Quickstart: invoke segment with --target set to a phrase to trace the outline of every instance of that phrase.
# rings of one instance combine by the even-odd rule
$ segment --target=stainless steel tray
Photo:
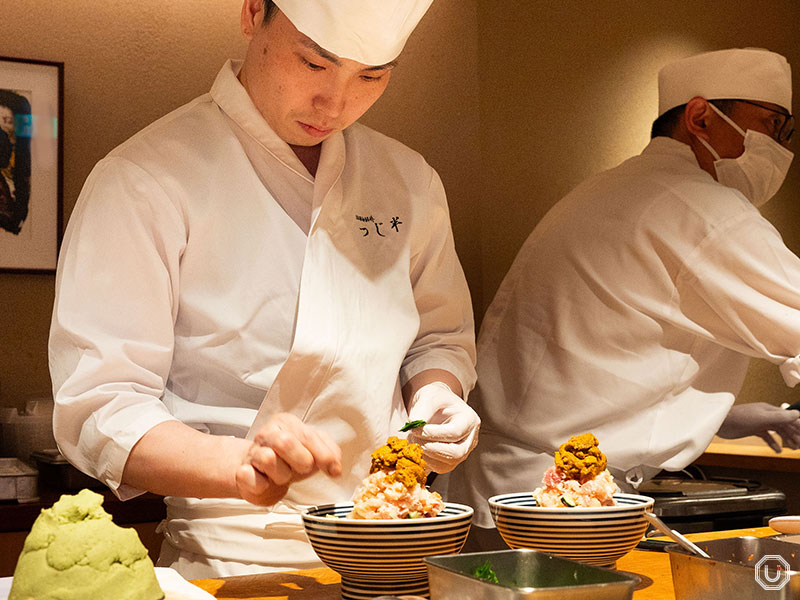
[[[27,464],[16,458],[0,458],[0,500],[16,499],[20,502],[29,502],[35,500],[38,496],[38,488],[37,484],[38,472]]]
[[[774,538],[758,538],[746,536],[696,543],[709,555],[709,559],[690,554],[678,545],[667,546],[666,550],[669,554],[676,600],[730,600],[744,598],[751,600],[787,600],[800,598],[800,548],[797,544]]]
[[[519,600],[524,599],[547,600],[631,600],[638,579],[629,575],[573,561],[535,550],[516,549],[500,551],[429,557],[424,559],[427,566],[432,600]],[[498,584],[483,580],[473,575],[476,569],[488,561],[497,576]]]

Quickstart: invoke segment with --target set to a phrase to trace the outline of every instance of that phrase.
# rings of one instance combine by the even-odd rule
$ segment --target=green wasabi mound
[[[103,496],[84,488],[76,495],[63,495],[51,508],[42,510],[25,541],[24,546],[17,563],[8,600],[159,600],[165,597],[157,581],[153,564],[134,529],[118,527],[102,506]]]

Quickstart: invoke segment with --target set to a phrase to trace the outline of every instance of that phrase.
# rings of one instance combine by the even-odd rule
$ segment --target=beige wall
[[[636,0],[538,0],[527,2],[493,0],[479,3],[483,199],[478,206],[481,224],[482,290],[485,310],[528,232],[557,200],[586,177],[640,151],[649,140],[649,129],[657,109],[657,71],[665,62],[698,52],[736,46],[765,47],[786,55],[795,70],[795,98],[800,98],[800,6],[796,0],[745,1],[717,0],[656,0],[644,2]],[[781,194],[765,207],[764,214],[777,226],[794,252],[800,252],[800,160],[796,160]],[[775,366],[757,361],[752,366],[741,400],[800,400],[800,395],[784,386]]]
[[[220,65],[220,57],[241,52],[242,45],[237,32],[239,0],[201,0],[167,3],[157,0],[123,3],[94,0],[24,1],[3,2],[3,17],[0,21],[0,55],[65,62],[64,121],[64,217],[68,219],[82,184],[94,164],[109,150],[149,122],[205,90]],[[47,337],[54,292],[54,276],[48,275],[0,274],[0,406],[22,406],[27,398],[50,396],[50,384],[47,363]]]
[[[457,244],[480,318],[524,239],[548,208],[580,180],[639,151],[645,145],[656,102],[655,74],[662,62],[696,51],[739,45],[764,46],[786,54],[792,63],[800,66],[800,4],[793,0],[759,0],[736,3],[722,0],[586,1],[437,0],[409,43],[388,91],[363,121],[421,151],[441,174],[448,192]],[[207,89],[225,56],[241,56],[244,46],[237,29],[240,0],[140,1],[133,3],[105,3],[94,0],[4,2],[0,31],[0,55],[63,61],[65,65],[65,218],[69,215],[88,172],[99,158],[144,125]],[[53,276],[0,274],[0,405],[22,405],[26,398],[49,395],[46,344],[53,289]],[[800,167],[795,164],[784,192],[765,211],[796,251],[800,251],[799,212]],[[746,398],[775,398],[788,396],[773,367],[756,364],[746,385]]]

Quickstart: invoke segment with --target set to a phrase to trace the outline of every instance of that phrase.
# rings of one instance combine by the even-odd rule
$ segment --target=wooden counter
[[[310,570],[193,581],[193,583],[220,599],[257,600],[337,600],[341,599],[340,577],[328,568]],[[634,594],[634,600],[675,600],[669,558],[666,553],[635,550],[617,562],[617,569],[638,575],[642,580]],[[749,535],[761,537],[777,534],[771,528],[758,528],[688,535],[691,540],[699,541]]]
[[[727,440],[715,437],[704,453],[695,461],[696,465],[767,471],[774,471],[786,473],[800,473],[800,450],[792,450],[784,448],[781,453],[776,453],[760,438],[755,436],[732,440]]]

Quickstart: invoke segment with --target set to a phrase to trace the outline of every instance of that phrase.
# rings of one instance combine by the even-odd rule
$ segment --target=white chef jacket
[[[400,389],[415,374],[435,367],[454,373],[466,391],[474,385],[474,333],[468,289],[455,252],[444,191],[437,175],[421,156],[399,143],[358,124],[325,140],[316,177],[312,177],[289,148],[268,126],[237,79],[239,63],[228,62],[209,92],[150,125],[104,158],[90,174],[68,225],[59,262],[49,355],[56,402],[53,427],[62,453],[78,468],[104,482],[123,499],[141,493],[120,483],[130,448],[154,425],[175,418],[205,433],[245,437],[275,413],[286,411],[331,434],[343,450],[343,476],[334,480],[320,474],[292,486],[285,500],[274,507],[257,507],[240,500],[167,498],[167,519],[163,529],[172,563],[192,577],[319,565],[305,538],[298,512],[306,505],[349,500],[369,467],[369,453],[395,433],[406,417]]]
[[[449,496],[475,506],[478,526],[491,527],[486,499],[494,494],[532,490],[540,485],[543,472],[553,464],[553,453],[569,436],[593,431],[619,482],[648,478],[661,469],[682,469],[700,455],[718,430],[741,387],[750,357],[760,357],[777,364],[790,387],[800,381],[800,260],[785,247],[777,230],[737,191],[721,185],[699,167],[689,146],[670,138],[658,137],[639,155],[583,183],[558,203],[534,229],[519,253],[485,316],[478,342],[478,384],[469,401],[482,417],[481,442],[465,463],[450,475]]]

